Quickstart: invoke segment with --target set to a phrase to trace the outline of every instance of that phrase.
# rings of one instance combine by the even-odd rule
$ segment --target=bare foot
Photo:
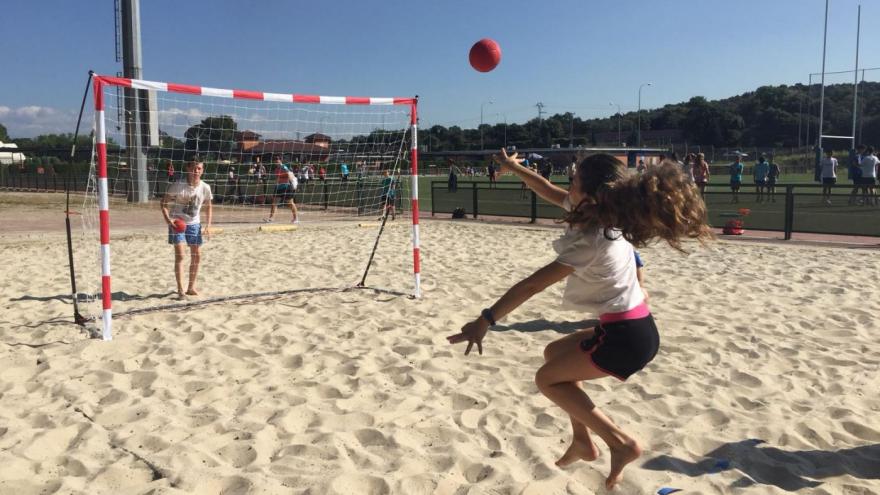
[[[610,489],[623,479],[622,472],[625,466],[639,457],[642,452],[641,448],[635,440],[629,438],[625,443],[618,447],[610,448],[611,462],[611,467],[610,472],[606,480],[606,488]]]
[[[177,300],[185,300],[186,298],[186,296],[184,292],[182,291],[178,291],[176,297]]]
[[[592,441],[586,442],[574,439],[567,450],[555,464],[559,467],[565,467],[579,460],[592,461],[598,457],[599,453],[598,449]]]
[[[187,290],[186,295],[190,295],[195,296],[199,295],[199,294],[195,289],[191,288]]]

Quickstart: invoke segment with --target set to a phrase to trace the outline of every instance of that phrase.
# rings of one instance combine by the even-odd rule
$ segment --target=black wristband
[[[495,326],[496,322],[494,316],[489,308],[486,308],[481,311],[481,316],[485,319],[486,319],[490,326]]]

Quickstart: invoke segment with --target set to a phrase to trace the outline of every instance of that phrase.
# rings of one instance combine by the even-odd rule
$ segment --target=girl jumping
[[[606,443],[610,451],[611,467],[605,486],[610,489],[621,480],[624,467],[641,455],[641,448],[636,439],[622,430],[599,410],[578,384],[582,381],[611,376],[624,380],[647,365],[659,349],[659,335],[637,279],[634,246],[641,247],[658,237],[680,251],[682,238],[694,238],[702,242],[713,237],[706,223],[706,210],[698,190],[674,163],[664,162],[640,175],[630,174],[616,157],[599,153],[586,158],[577,167],[569,190],[561,189],[522,165],[516,153],[508,156],[503,148],[497,160],[501,167],[517,175],[538,195],[566,211],[563,221],[568,224],[566,232],[552,244],[559,256],[552,262],[513,286],[492,306],[483,310],[479,317],[463,326],[460,333],[447,337],[451,344],[467,342],[466,356],[475,344],[482,355],[482,342],[490,327],[533,296],[560,280],[567,278],[562,307],[599,315],[599,326],[579,331],[550,343],[544,350],[545,363],[537,372],[535,380],[540,391],[569,415],[573,432],[572,444],[556,463],[560,468],[581,459],[591,461],[600,454],[590,435],[590,429]]]

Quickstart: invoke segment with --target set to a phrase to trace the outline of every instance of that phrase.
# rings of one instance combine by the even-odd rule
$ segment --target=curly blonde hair
[[[677,163],[666,161],[651,167],[641,175],[631,174],[616,157],[606,154],[595,154],[586,158],[577,166],[576,170],[585,199],[566,214],[562,221],[576,228],[602,228],[607,239],[615,239],[621,236],[637,247],[643,247],[655,238],[663,239],[672,247],[684,253],[681,242],[684,238],[696,239],[702,243],[715,237],[707,223],[707,211],[699,191],[683,173]]]

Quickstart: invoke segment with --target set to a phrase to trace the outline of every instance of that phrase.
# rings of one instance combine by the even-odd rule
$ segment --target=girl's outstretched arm
[[[522,165],[522,159],[519,159],[517,152],[510,155],[502,147],[500,155],[493,155],[493,159],[501,166],[502,171],[507,170],[515,174],[531,189],[538,195],[547,201],[558,206],[562,207],[563,201],[568,194],[567,190],[552,184],[551,182],[529,168]]]
[[[513,286],[492,306],[486,310],[476,319],[464,325],[460,333],[447,337],[449,343],[454,344],[466,341],[469,342],[464,355],[468,355],[474,344],[477,344],[478,351],[482,356],[482,341],[488,330],[489,326],[509,313],[536,294],[566,277],[575,270],[571,267],[554,261]]]

